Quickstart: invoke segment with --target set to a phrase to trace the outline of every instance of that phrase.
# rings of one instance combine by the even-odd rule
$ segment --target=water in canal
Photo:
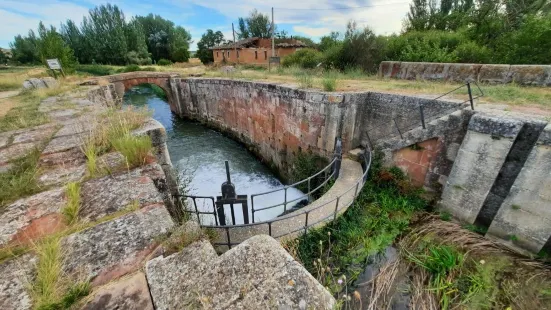
[[[170,111],[168,103],[156,95],[150,87],[138,86],[129,90],[124,97],[124,104],[148,108],[153,111],[153,117],[161,123],[166,128],[168,139],[167,143],[171,159],[181,178],[188,179],[189,183],[189,194],[200,196],[216,196],[221,195],[221,185],[226,179],[224,160],[228,160],[230,164],[231,180],[235,186],[237,195],[249,195],[249,210],[251,206],[250,195],[283,188],[283,184],[279,181],[273,173],[242,145],[214,130],[208,128],[198,123],[181,119]],[[267,195],[254,198],[255,209],[275,205],[283,202],[284,192],[281,191]],[[271,219],[281,215],[284,210],[283,206],[261,211],[255,213],[255,222]],[[291,200],[301,197],[303,193],[294,188],[288,188],[286,197]],[[206,211],[213,211],[212,203],[197,199],[199,209]],[[243,224],[243,214],[240,206],[235,208],[235,215],[237,224]],[[214,218],[210,216],[203,216],[201,220],[204,224],[214,224]],[[231,219],[229,206],[225,207],[226,218]],[[288,204],[287,208],[292,207],[295,203]]]

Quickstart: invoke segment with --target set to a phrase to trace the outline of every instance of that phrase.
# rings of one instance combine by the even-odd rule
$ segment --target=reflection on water
[[[228,160],[230,164],[231,180],[235,186],[237,195],[249,195],[249,210],[251,206],[250,195],[282,188],[282,184],[269,169],[241,145],[217,132],[197,123],[181,119],[170,111],[168,104],[162,99],[156,96],[151,89],[144,87],[134,87],[125,94],[124,103],[136,106],[145,106],[154,111],[153,117],[164,125],[167,131],[168,139],[167,143],[172,162],[182,178],[189,179],[190,195],[213,196],[221,195],[221,185],[226,179],[224,160]],[[284,198],[284,190],[267,195],[254,198],[255,209],[282,203]],[[283,213],[283,206],[255,213],[255,222],[271,219]],[[304,195],[298,189],[289,188],[287,192],[288,201],[298,198]],[[212,203],[197,199],[199,209],[205,211],[213,211]],[[235,210],[236,222],[242,225],[243,219],[241,208],[239,205]],[[202,220],[205,224],[214,223],[213,216],[203,216]],[[226,218],[230,218],[229,207],[226,207]],[[296,202],[287,206],[289,209]]]

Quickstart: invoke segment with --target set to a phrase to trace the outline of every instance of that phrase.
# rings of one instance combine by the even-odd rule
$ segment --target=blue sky
[[[192,35],[193,43],[190,49],[195,50],[197,42],[206,29],[221,30],[227,39],[231,39],[231,22],[237,23],[237,17],[247,16],[250,11],[255,8],[264,13],[269,14],[273,5],[275,9],[275,21],[279,30],[283,29],[292,35],[303,35],[317,39],[333,30],[340,31],[344,30],[347,21],[353,19],[360,25],[369,25],[379,34],[388,34],[400,31],[403,19],[407,13],[411,0],[359,0],[347,1],[325,0],[304,0],[300,1],[280,0],[271,2],[262,0],[142,0],[116,0],[110,1],[88,0],[0,0],[0,47],[6,48],[16,34],[27,34],[29,29],[36,29],[39,21],[59,27],[60,23],[70,18],[79,24],[90,8],[107,2],[118,5],[123,11],[128,19],[136,15],[158,14],[187,29]],[[356,8],[347,10],[338,10],[343,7]]]

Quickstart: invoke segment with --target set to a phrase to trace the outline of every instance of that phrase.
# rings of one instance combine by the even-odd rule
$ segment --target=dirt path
[[[18,94],[20,92],[18,91],[7,91],[3,92],[0,92],[0,117],[2,117],[15,105],[15,101],[8,99]]]

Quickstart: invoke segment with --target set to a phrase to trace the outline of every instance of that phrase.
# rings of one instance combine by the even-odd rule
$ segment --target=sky
[[[60,23],[70,19],[79,24],[90,8],[109,2],[120,7],[128,20],[137,15],[157,14],[185,28],[191,33],[193,42],[189,48],[196,51],[196,44],[207,29],[221,30],[226,39],[232,39],[231,23],[235,23],[236,27],[238,18],[247,16],[251,10],[256,9],[265,14],[271,14],[271,7],[274,6],[275,22],[279,30],[285,30],[291,35],[311,36],[315,41],[320,37],[334,31],[343,32],[349,20],[355,20],[361,26],[369,26],[378,34],[390,34],[401,30],[403,20],[407,13],[411,0],[356,0],[348,1],[326,0],[280,0],[276,1],[256,0],[116,0],[109,1],[91,0],[0,0],[0,47],[7,48],[15,35],[27,33],[29,29],[36,30],[39,21],[43,21],[46,25],[53,25],[59,28]]]

